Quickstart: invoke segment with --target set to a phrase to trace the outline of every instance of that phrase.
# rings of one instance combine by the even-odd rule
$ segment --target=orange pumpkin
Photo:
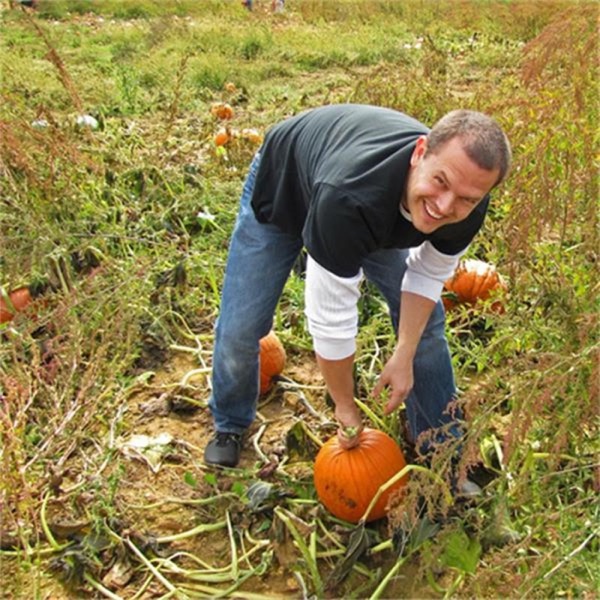
[[[270,390],[273,384],[273,379],[282,373],[286,360],[286,353],[284,347],[275,333],[272,331],[260,340],[259,368],[260,382],[260,393],[263,394]]]
[[[233,118],[234,114],[233,109],[229,103],[216,102],[211,105],[211,114],[215,117],[221,120],[229,120]]]
[[[481,260],[467,259],[460,263],[453,276],[445,282],[442,298],[446,310],[450,310],[458,304],[474,304],[480,300],[487,300],[492,294],[507,290],[506,284],[494,266]],[[499,301],[492,304],[492,309],[498,312],[503,312],[503,304]]]
[[[362,517],[381,485],[406,466],[406,462],[402,450],[392,438],[383,432],[375,429],[365,428],[359,435],[358,445],[348,450],[341,447],[337,435],[328,440],[322,447],[316,457],[314,469],[314,482],[318,498],[333,515],[348,522],[357,523]],[[406,485],[409,477],[405,476],[383,494],[376,503],[368,516],[366,521],[372,521],[384,517],[390,496]]]
[[[8,295],[8,300],[5,296],[0,296],[0,323],[10,322],[16,314],[26,310],[33,300],[29,287],[21,287],[11,291]]]
[[[226,128],[221,128],[215,135],[214,140],[215,146],[224,146],[229,142],[231,137],[229,132]]]

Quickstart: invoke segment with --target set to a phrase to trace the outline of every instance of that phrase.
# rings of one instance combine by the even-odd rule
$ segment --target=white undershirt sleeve
[[[444,283],[454,272],[459,262],[460,257],[465,253],[467,249],[453,255],[447,255],[437,250],[429,241],[425,241],[420,246],[410,249],[407,261],[407,269],[402,284],[402,291],[408,291],[428,298],[436,302],[440,299]]]
[[[322,267],[309,255],[307,259],[305,290],[305,311],[308,321],[308,328],[312,337],[315,351],[324,358],[330,360],[340,360],[346,358],[354,353],[356,348],[356,338],[358,330],[358,310],[357,305],[360,295],[360,284],[363,278],[362,269],[356,276],[348,278],[339,277]]]

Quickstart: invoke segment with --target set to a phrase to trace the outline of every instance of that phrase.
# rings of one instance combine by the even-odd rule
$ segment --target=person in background
[[[305,311],[318,365],[334,403],[341,444],[348,449],[355,445],[364,421],[354,399],[353,367],[358,327],[358,304],[363,278],[373,283],[387,301],[397,345],[381,371],[372,393],[376,399],[387,388],[384,414],[389,414],[405,403],[412,441],[427,432],[432,440],[461,435],[461,414],[449,409],[457,393],[445,330],[445,317],[440,297],[444,281],[451,275],[483,223],[490,201],[489,193],[506,178],[511,159],[510,143],[498,124],[486,114],[465,110],[451,111],[430,128],[397,110],[365,105],[343,104],[316,108],[287,119],[272,127],[250,165],[230,246],[215,337],[212,372],[212,391],[209,402],[216,432],[203,454],[207,464],[231,467],[238,465],[244,434],[255,418],[259,390],[258,375],[259,341],[272,328],[273,314],[287,279],[299,253],[306,248]]]
[[[271,0],[271,12],[283,12],[285,5],[285,0]],[[242,5],[250,11],[254,10],[253,9],[253,0],[242,0]]]

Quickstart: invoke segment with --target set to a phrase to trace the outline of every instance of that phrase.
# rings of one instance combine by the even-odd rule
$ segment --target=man
[[[213,360],[213,389],[209,404],[217,433],[205,448],[205,463],[231,467],[238,464],[244,433],[255,417],[258,394],[258,340],[269,332],[275,308],[295,260],[304,246],[307,251],[305,308],[317,362],[334,403],[340,439],[347,449],[355,445],[362,425],[361,414],[354,401],[353,366],[358,318],[357,304],[363,277],[374,283],[387,301],[398,342],[373,391],[376,398],[385,387],[390,391],[384,411],[387,415],[405,402],[411,434],[415,441],[421,433],[444,426],[459,434],[447,405],[457,396],[445,332],[441,290],[483,222],[489,201],[488,193],[506,177],[511,158],[508,140],[496,122],[481,113],[460,110],[449,113],[431,129],[400,112],[378,107],[348,104],[319,107],[274,125],[254,159],[242,193],[240,209],[231,242],[216,332]]]

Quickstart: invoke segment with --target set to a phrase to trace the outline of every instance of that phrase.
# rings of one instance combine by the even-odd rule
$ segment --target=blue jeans
[[[258,362],[259,358],[259,340],[268,333],[272,326],[275,309],[295,261],[303,247],[303,239],[285,233],[275,226],[258,222],[250,205],[259,159],[257,154],[252,163],[242,193],[239,212],[232,236],[222,291],[220,312],[217,322],[213,356],[212,389],[209,405],[218,432],[243,433],[254,420],[259,392]],[[438,302],[421,339],[414,362],[414,387],[406,403],[407,413],[411,435],[414,441],[421,432],[450,423],[453,419],[446,411],[448,403],[455,398],[456,391],[452,367],[444,327],[444,314],[442,303]],[[400,304],[400,288],[406,265],[407,250],[386,249],[373,252],[363,263],[364,274],[380,291],[388,303],[394,328],[397,332]]]

